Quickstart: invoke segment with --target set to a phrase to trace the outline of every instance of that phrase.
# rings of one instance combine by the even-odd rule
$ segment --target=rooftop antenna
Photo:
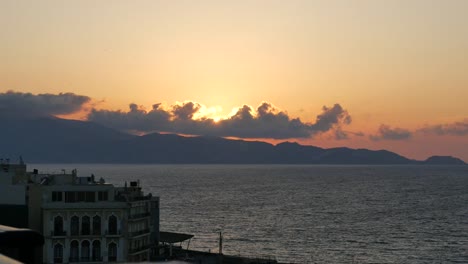
[[[24,161],[22,157],[22,155],[19,156],[19,161],[20,165],[24,165]]]

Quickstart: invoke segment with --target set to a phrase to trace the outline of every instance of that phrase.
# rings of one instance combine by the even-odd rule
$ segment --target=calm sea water
[[[314,166],[254,165],[70,165],[40,164],[28,166],[44,172],[58,172],[63,168],[69,170],[77,168],[80,176],[95,174],[97,178],[103,177],[109,182],[121,186],[127,181],[139,179],[145,192],[151,192],[161,198],[161,230],[195,234],[189,248],[217,252],[219,230],[224,234],[224,254],[255,256],[275,256],[278,261],[297,263],[468,263],[468,166]]]

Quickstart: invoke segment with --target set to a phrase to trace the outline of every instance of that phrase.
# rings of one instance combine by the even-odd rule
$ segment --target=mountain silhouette
[[[199,136],[195,137],[188,137],[171,134],[154,133],[141,136],[131,135],[91,122],[61,119],[57,118],[16,118],[1,116],[0,121],[3,127],[0,131],[0,157],[17,157],[21,154],[28,162],[35,163],[169,163],[177,164],[190,163],[213,164],[452,164],[457,165],[465,163],[459,159],[451,157],[432,157],[424,161],[411,160],[395,153],[384,150],[373,151],[365,149],[333,148],[327,149],[287,142],[276,145],[258,141],[233,140],[216,137]]]

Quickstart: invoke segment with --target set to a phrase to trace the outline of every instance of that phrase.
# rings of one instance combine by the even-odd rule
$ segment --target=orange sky
[[[414,158],[423,158],[435,154],[456,155],[468,161],[468,140],[466,135],[430,135],[418,132],[406,140],[369,140],[382,124],[415,132],[425,126],[467,121],[468,115],[468,26],[468,2],[463,0],[441,1],[422,0],[402,1],[365,0],[361,1],[281,1],[277,0],[237,1],[23,1],[7,0],[0,3],[0,92],[11,90],[19,92],[50,93],[71,92],[92,97],[94,107],[127,110],[130,102],[150,109],[153,104],[161,102],[169,106],[177,102],[194,101],[204,105],[208,117],[228,117],[234,108],[247,104],[255,108],[263,101],[270,102],[293,117],[300,117],[302,121],[313,123],[324,105],[331,106],[337,103],[349,112],[354,121],[342,129],[367,134],[337,141],[328,135],[316,136],[299,142],[327,147],[334,146],[362,147],[375,149],[386,148]]]

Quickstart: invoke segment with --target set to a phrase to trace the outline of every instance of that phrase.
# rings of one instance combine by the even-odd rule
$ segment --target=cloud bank
[[[384,140],[406,140],[412,137],[412,132],[406,129],[400,128],[391,128],[390,126],[382,124],[376,134],[372,135],[369,136],[370,139],[375,141]]]
[[[462,121],[446,124],[441,124],[429,126],[425,126],[424,128],[417,130],[420,132],[427,133],[425,134],[447,135],[460,136],[464,136],[468,135],[468,119],[465,119]]]
[[[314,123],[306,123],[297,118],[292,118],[285,112],[275,107],[270,103],[264,102],[255,109],[247,105],[240,107],[234,115],[217,122],[210,118],[193,119],[194,115],[198,113],[202,106],[195,102],[186,102],[181,104],[177,104],[165,109],[159,104],[155,104],[149,112],[135,104],[131,104],[127,112],[121,111],[99,110],[93,109],[89,115],[88,120],[121,130],[147,132],[166,132],[196,135],[205,135],[225,137],[258,138],[284,139],[291,138],[306,138],[335,129],[339,129],[344,125],[350,124],[352,119],[348,112],[338,103],[331,107],[324,106],[321,113],[317,116]],[[345,133],[340,130],[340,137],[346,137]]]
[[[344,127],[352,122],[351,116],[339,103],[330,107],[324,106],[313,122],[305,122],[298,118],[293,118],[286,112],[267,102],[263,102],[256,108],[246,105],[239,108],[230,116],[224,119],[216,120],[206,117],[206,107],[196,102],[177,103],[167,107],[159,103],[153,105],[151,109],[147,110],[136,104],[130,104],[128,111],[99,110],[95,109],[89,110],[91,98],[87,96],[70,93],[48,94],[37,94],[8,91],[0,94],[0,116],[27,117],[66,116],[80,111],[85,113],[89,111],[87,117],[88,121],[92,121],[118,130],[142,133],[157,132],[163,132],[193,135],[201,135],[225,137],[281,139],[300,138],[312,138],[316,135],[329,132],[328,139],[341,140],[348,140],[352,137],[362,137],[367,135],[361,132],[346,131]],[[458,122],[442,124],[428,125],[415,130],[411,130],[382,124],[375,133],[366,136],[373,141],[388,140],[408,140],[414,137],[424,135],[449,136],[468,136],[468,118]]]
[[[64,115],[74,113],[81,109],[85,103],[88,103],[91,99],[90,97],[79,95],[72,93],[48,94],[39,94],[35,95],[30,93],[23,93],[11,91],[8,91],[4,93],[0,93],[0,113],[4,115],[30,117],[39,117],[59,115]]]

